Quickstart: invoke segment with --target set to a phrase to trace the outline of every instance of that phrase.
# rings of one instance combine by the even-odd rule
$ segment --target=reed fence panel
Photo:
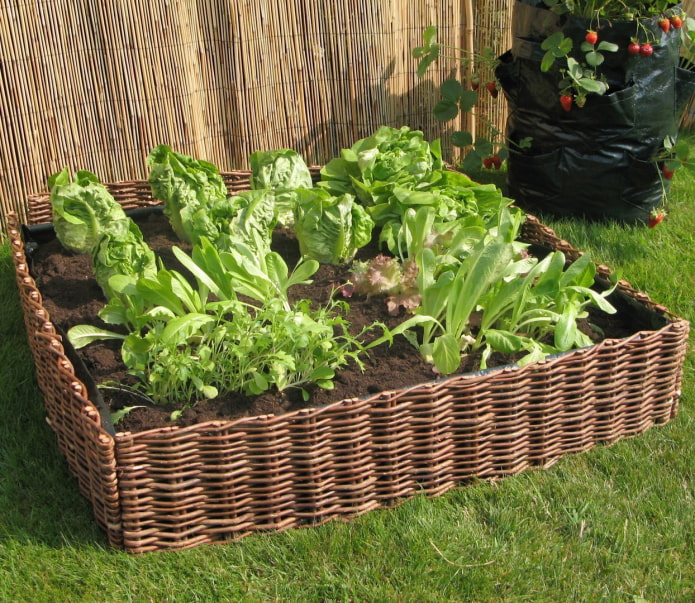
[[[90,170],[106,183],[146,177],[145,157],[153,146],[164,142],[179,151],[214,162],[223,170],[247,169],[247,156],[256,149],[295,148],[311,164],[321,164],[380,125],[407,126],[422,130],[429,139],[441,137],[446,144],[447,129],[467,124],[439,124],[432,116],[439,81],[459,71],[457,62],[441,60],[420,80],[411,50],[422,43],[422,32],[428,24],[438,25],[440,42],[460,47],[471,41],[478,47],[491,46],[500,52],[507,48],[511,0],[410,0],[339,0],[332,2],[313,0],[112,0],[103,3],[90,0],[12,1],[0,2],[0,216],[4,232],[5,214],[13,209],[24,219],[27,195],[45,190],[48,176],[64,167]],[[504,117],[504,102],[483,98],[478,112],[501,128]]]

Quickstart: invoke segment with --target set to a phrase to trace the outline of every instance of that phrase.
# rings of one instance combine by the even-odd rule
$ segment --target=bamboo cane
[[[464,38],[464,42],[463,46],[466,51],[473,52],[475,48],[474,11],[473,0],[464,0],[464,13],[465,17]],[[476,115],[475,108],[472,108],[469,114],[468,121],[468,130],[471,134],[474,142],[476,137]],[[466,61],[465,82],[471,82],[471,77],[473,73],[473,65],[471,61]]]

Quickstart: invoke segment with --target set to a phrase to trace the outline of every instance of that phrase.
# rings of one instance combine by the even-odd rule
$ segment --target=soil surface
[[[337,374],[333,391],[312,388],[310,400],[304,401],[299,392],[268,393],[254,398],[232,393],[187,407],[175,422],[170,419],[174,406],[152,405],[129,391],[100,387],[101,398],[112,413],[126,406],[144,406],[130,411],[116,426],[116,430],[135,432],[172,425],[184,426],[211,420],[227,420],[239,417],[283,413],[307,406],[316,407],[349,398],[369,396],[380,392],[403,388],[439,378],[431,365],[425,363],[416,349],[399,335],[390,347],[384,345],[371,349],[364,359],[365,369],[363,373],[356,365],[349,365]],[[38,244],[30,256],[33,274],[52,322],[63,332],[78,324],[93,324],[108,328],[96,315],[105,303],[105,299],[93,276],[90,257],[66,252],[55,237]],[[88,387],[91,379],[97,384],[112,383],[133,385],[137,382],[127,371],[120,358],[120,342],[95,342],[77,352],[89,375],[79,375]],[[173,244],[189,252],[190,247],[177,239],[165,218],[158,212],[136,219],[148,244],[168,267],[185,272],[170,252]],[[349,280],[350,268],[322,265],[310,285],[295,286],[293,297],[313,300],[324,305],[334,288]],[[383,298],[362,299],[352,296],[347,318],[354,333],[360,332],[363,326],[379,320],[392,328],[405,318],[405,313],[395,317],[388,315]],[[618,315],[609,316],[599,311],[592,311],[585,329],[597,341],[603,337],[624,337],[637,331],[639,325]],[[291,268],[299,258],[298,244],[290,232],[277,231],[272,248],[283,255]],[[459,372],[471,372],[479,369],[478,358],[472,355],[463,358]],[[378,246],[374,243],[359,251],[358,259],[366,259],[378,254]],[[492,367],[514,362],[514,358],[497,354],[488,364]]]

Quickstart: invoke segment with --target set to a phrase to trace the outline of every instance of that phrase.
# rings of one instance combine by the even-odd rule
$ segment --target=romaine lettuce
[[[102,235],[96,246],[92,255],[92,264],[95,277],[107,299],[113,298],[116,294],[110,284],[110,279],[115,275],[122,275],[132,277],[134,282],[141,277],[154,277],[157,273],[157,264],[155,254],[145,241],[139,228],[132,219],[128,218],[128,229],[124,232],[116,232],[109,230]]]
[[[115,233],[125,233],[128,228],[127,218],[121,206],[93,173],[86,171],[77,171],[72,182],[67,168],[50,176],[48,181],[53,223],[57,238],[66,249],[76,253],[91,253],[105,230]]]
[[[220,228],[207,212],[212,205],[225,199],[227,195],[227,188],[215,164],[173,151],[169,146],[162,144],[154,148],[147,157],[147,163],[151,169],[148,179],[153,196],[164,203],[164,212],[177,236],[183,241],[195,243],[203,236],[215,239]]]
[[[230,241],[241,241],[251,248],[257,253],[267,255],[271,250],[272,235],[278,221],[276,202],[276,197],[271,191],[263,190],[253,190],[240,193],[229,199],[237,209],[236,216],[230,221],[229,236]],[[226,249],[230,246],[218,243],[217,248]]]
[[[322,263],[327,263],[336,265],[348,262],[353,259],[358,249],[370,242],[374,223],[363,206],[354,202],[354,196],[347,194],[335,196],[322,189],[299,189],[295,211],[294,230],[303,257],[314,259]]]
[[[312,188],[313,183],[311,174],[302,156],[292,149],[281,149],[266,151],[256,151],[249,156],[249,162],[251,169],[250,185],[252,189],[268,189],[274,192],[277,209],[278,219],[281,224],[288,226],[292,224],[297,189]]]

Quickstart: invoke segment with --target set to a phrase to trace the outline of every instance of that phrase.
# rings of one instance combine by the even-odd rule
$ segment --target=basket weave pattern
[[[509,366],[479,373],[465,374],[396,391],[383,392],[366,399],[348,399],[323,407],[295,411],[279,416],[260,416],[112,435],[102,426],[101,417],[66,355],[60,335],[56,333],[28,267],[16,214],[10,216],[8,228],[25,323],[50,426],[83,495],[91,501],[96,519],[112,545],[133,553],[182,548],[237,539],[258,530],[275,531],[356,516],[376,508],[391,507],[421,492],[434,497],[473,479],[488,479],[515,474],[531,468],[547,468],[566,455],[641,434],[654,425],[668,422],[677,412],[689,325],[622,281],[618,289],[648,311],[665,318],[665,326],[621,339],[608,339],[590,347],[559,355],[525,367]],[[580,253],[530,215],[524,228],[524,241],[562,250],[571,259]],[[146,181],[110,184],[111,193],[128,209],[154,204]],[[29,216],[32,224],[50,221],[50,205],[45,194],[29,200]],[[224,174],[230,191],[248,189],[248,172]]]

